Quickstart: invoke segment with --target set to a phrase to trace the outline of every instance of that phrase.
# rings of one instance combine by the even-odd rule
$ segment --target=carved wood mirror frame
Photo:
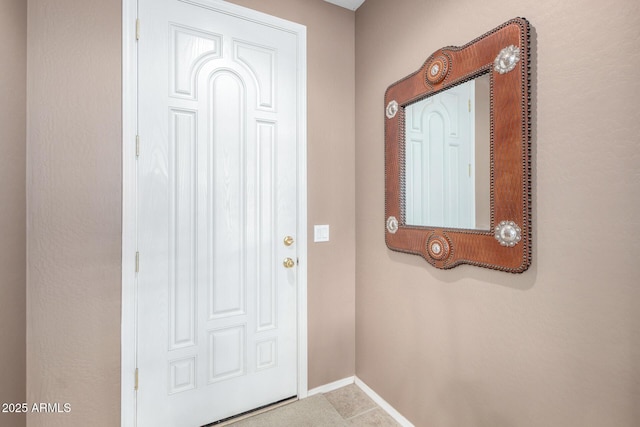
[[[445,269],[467,264],[515,273],[525,272],[531,262],[531,228],[530,69],[529,22],[523,18],[515,18],[461,47],[445,47],[432,54],[418,71],[389,86],[385,94],[385,214],[386,226],[385,239],[388,249],[422,256],[435,267]],[[487,73],[490,78],[490,231],[407,225],[405,221],[405,185],[404,181],[405,139],[405,106],[416,101]]]

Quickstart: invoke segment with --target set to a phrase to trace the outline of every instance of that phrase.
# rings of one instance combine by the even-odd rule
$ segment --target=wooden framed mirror
[[[447,269],[466,264],[516,273],[524,272],[531,264],[531,224],[530,71],[529,22],[523,18],[515,18],[461,47],[445,47],[432,54],[418,71],[389,86],[385,94],[385,196],[386,244],[392,250],[419,255],[438,268]]]

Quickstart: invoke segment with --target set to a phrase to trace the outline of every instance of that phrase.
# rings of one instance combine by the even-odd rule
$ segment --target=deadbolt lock
[[[291,246],[294,242],[294,240],[292,236],[286,236],[283,241],[285,246]]]

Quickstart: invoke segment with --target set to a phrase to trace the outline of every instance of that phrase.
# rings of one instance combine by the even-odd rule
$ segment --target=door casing
[[[136,321],[137,277],[136,273],[137,233],[137,173],[136,138],[138,125],[137,80],[137,53],[136,38],[137,0],[122,0],[123,21],[122,70],[122,223],[122,300],[121,335],[121,427],[135,426],[136,414],[136,396],[135,385],[137,328]],[[298,157],[297,162],[298,254],[297,276],[298,282],[297,302],[298,344],[298,398],[306,398],[308,393],[307,370],[307,201],[306,132],[306,27],[298,24],[220,0],[195,0],[225,13],[247,17],[296,34],[298,41],[298,92],[297,143]],[[193,1],[181,0],[189,3]]]

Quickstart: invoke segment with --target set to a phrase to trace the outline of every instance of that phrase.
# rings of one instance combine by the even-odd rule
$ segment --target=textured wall
[[[638,262],[640,227],[640,123],[638,116],[640,49],[640,3],[635,0],[587,1],[464,0],[445,2],[417,0],[368,0],[356,13],[356,185],[357,227],[356,374],[417,426],[532,426],[640,426],[640,266]],[[447,271],[435,270],[419,257],[389,251],[384,244],[383,95],[387,85],[418,69],[433,51],[447,45],[461,45],[515,16],[526,16],[535,28],[534,73],[533,263],[527,273],[516,275],[466,266]]]
[[[25,0],[4,0],[0,17],[0,59],[0,112],[0,344],[0,404],[12,402],[17,403],[25,401],[25,345],[26,317],[24,312],[26,291],[25,228],[26,202],[25,198],[26,134],[26,44],[27,8]],[[23,415],[0,413],[0,425],[24,426],[27,418]]]
[[[266,2],[261,0],[232,0],[231,2],[299,23],[307,26],[308,132],[308,293],[308,341],[309,387],[312,388],[353,375],[355,371],[355,154],[354,32],[355,17],[353,12],[319,0],[274,0]],[[313,224],[329,224],[331,241],[327,243],[313,243]]]
[[[120,420],[121,193],[121,3],[117,0],[102,1],[94,0],[28,0],[28,84],[27,107],[28,115],[27,198],[28,202],[27,369],[27,397],[30,402],[71,403],[71,414],[28,414],[28,426],[117,426]]]

